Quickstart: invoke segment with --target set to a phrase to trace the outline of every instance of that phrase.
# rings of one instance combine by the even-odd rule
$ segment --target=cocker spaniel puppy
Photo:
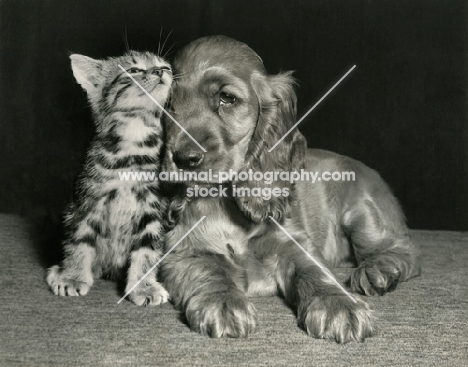
[[[304,169],[308,171],[355,171],[355,182],[318,181],[314,183],[303,181],[292,184],[286,181],[275,182],[272,186],[287,189],[288,195],[272,196],[269,201],[261,197],[236,196],[231,188],[264,188],[269,186],[261,181],[228,180],[222,184],[231,189],[229,197],[187,197],[181,194],[173,203],[173,214],[179,213],[178,224],[167,236],[167,248],[171,248],[201,217],[207,216],[169,255],[162,265],[162,279],[175,304],[184,314],[191,329],[212,337],[244,337],[253,332],[256,324],[255,309],[248,297],[281,294],[296,311],[299,325],[313,337],[334,339],[339,342],[362,341],[373,334],[372,316],[368,305],[357,296],[356,304],[339,289],[320,268],[327,267],[330,273],[343,261],[353,260],[356,265],[349,284],[352,291],[368,295],[382,295],[419,273],[417,250],[409,238],[403,215],[396,199],[376,172],[355,160],[326,151],[306,149],[306,140],[296,128],[273,151],[267,152],[296,122],[296,99],[293,79],[290,72],[268,75],[259,56],[245,44],[223,36],[200,38],[184,47],[175,58],[174,65],[176,75],[171,102],[171,110],[174,117],[184,128],[186,133],[170,120],[166,121],[167,148],[164,170],[182,172],[222,171],[289,172]],[[279,223],[319,264],[312,262],[269,216]],[[190,188],[196,184],[204,187],[217,186],[217,180],[183,183]],[[205,148],[205,153],[191,140],[186,131]]]

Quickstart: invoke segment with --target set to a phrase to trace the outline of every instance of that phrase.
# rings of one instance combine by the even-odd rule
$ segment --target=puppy
[[[171,103],[172,115],[184,127],[186,133],[170,121],[166,122],[167,148],[164,165],[166,171],[190,172],[219,171],[289,172],[304,169],[310,172],[355,172],[355,182],[276,182],[275,186],[287,191],[290,195],[270,198],[237,196],[232,191],[230,197],[182,197],[172,203],[180,215],[178,225],[166,235],[169,249],[201,218],[207,216],[185,240],[181,242],[162,264],[162,279],[175,304],[184,314],[192,329],[210,337],[245,337],[254,331],[256,323],[255,310],[248,297],[281,294],[297,312],[298,324],[312,337],[333,339],[341,343],[352,341],[362,342],[374,332],[369,306],[356,295],[354,303],[330,278],[334,268],[344,261],[354,260],[356,267],[350,281],[351,290],[368,296],[381,295],[393,290],[399,282],[404,281],[420,273],[416,247],[409,239],[404,217],[396,199],[376,172],[355,160],[326,151],[306,149],[306,140],[296,128],[274,149],[268,152],[296,122],[296,97],[291,72],[268,75],[259,56],[245,44],[223,36],[199,38],[182,49],[174,60],[175,73],[182,76],[174,83]],[[232,179],[222,183],[228,187],[258,189],[270,187],[261,181]],[[216,180],[200,180],[194,183],[206,187],[216,186]],[[318,263],[311,261],[288,235],[293,237]],[[191,140],[186,131],[205,148],[205,153]]]

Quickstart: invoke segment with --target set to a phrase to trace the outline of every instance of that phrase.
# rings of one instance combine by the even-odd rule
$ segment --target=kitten
[[[64,243],[65,257],[61,265],[49,268],[46,280],[54,294],[64,296],[87,295],[95,277],[105,276],[114,279],[120,279],[128,266],[126,293],[162,256],[166,211],[169,202],[161,195],[158,182],[128,181],[120,180],[119,172],[130,171],[146,171],[159,172],[163,141],[163,133],[160,119],[162,111],[131,79],[119,66],[120,65],[162,105],[167,101],[172,81],[172,72],[169,63],[154,54],[131,51],[124,56],[105,60],[95,60],[85,56],[75,54],[70,56],[73,73],[77,81],[86,91],[93,113],[96,126],[96,135],[87,154],[85,166],[76,185],[76,197],[65,214],[65,226],[68,234]],[[168,301],[168,293],[157,280],[157,275],[154,271],[128,295],[136,305],[156,305]]]

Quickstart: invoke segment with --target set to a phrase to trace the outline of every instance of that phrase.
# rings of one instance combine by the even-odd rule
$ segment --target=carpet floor
[[[258,311],[257,332],[247,339],[209,339],[189,330],[171,304],[148,308],[138,307],[127,301],[117,304],[122,292],[114,282],[99,280],[86,297],[63,298],[52,295],[44,280],[45,269],[53,259],[36,239],[42,236],[23,219],[9,215],[0,215],[0,283],[1,287],[0,318],[0,366],[235,366],[468,366],[468,233],[433,231],[412,231],[412,239],[422,247],[423,272],[421,277],[399,285],[396,291],[382,297],[366,298],[377,316],[377,334],[362,344],[354,343],[340,345],[330,341],[314,339],[298,328],[293,312],[278,297],[256,298],[252,300]]]

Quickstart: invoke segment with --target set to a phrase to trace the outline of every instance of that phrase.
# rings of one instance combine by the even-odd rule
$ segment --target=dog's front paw
[[[351,277],[350,286],[352,290],[369,296],[382,295],[395,289],[400,280],[400,271],[391,263],[387,263],[385,259],[378,260],[380,259],[368,259],[361,263],[358,268],[354,270]]]
[[[371,336],[373,332],[371,311],[366,303],[360,300],[356,303],[352,302],[347,296],[323,296],[313,298],[307,304],[299,305],[298,312],[299,325],[310,335],[316,338],[334,339],[339,343],[345,343],[351,341],[363,342],[365,338]]]
[[[87,281],[70,270],[69,272],[61,270],[59,266],[57,265],[48,269],[46,280],[53,293],[56,295],[65,296],[83,296],[87,294],[89,290],[92,285],[92,281]]]
[[[169,298],[169,294],[162,284],[152,279],[146,279],[139,284],[129,295],[130,300],[137,305],[142,306],[156,306],[167,302]],[[129,283],[126,288],[126,293],[134,285]]]
[[[235,337],[233,338],[245,337],[254,332],[256,323],[256,312],[254,307],[242,293],[237,291],[233,292],[216,293],[216,294],[196,296],[191,299],[186,310],[186,317],[192,330],[199,332],[203,335],[209,336],[214,338],[225,337]]]

